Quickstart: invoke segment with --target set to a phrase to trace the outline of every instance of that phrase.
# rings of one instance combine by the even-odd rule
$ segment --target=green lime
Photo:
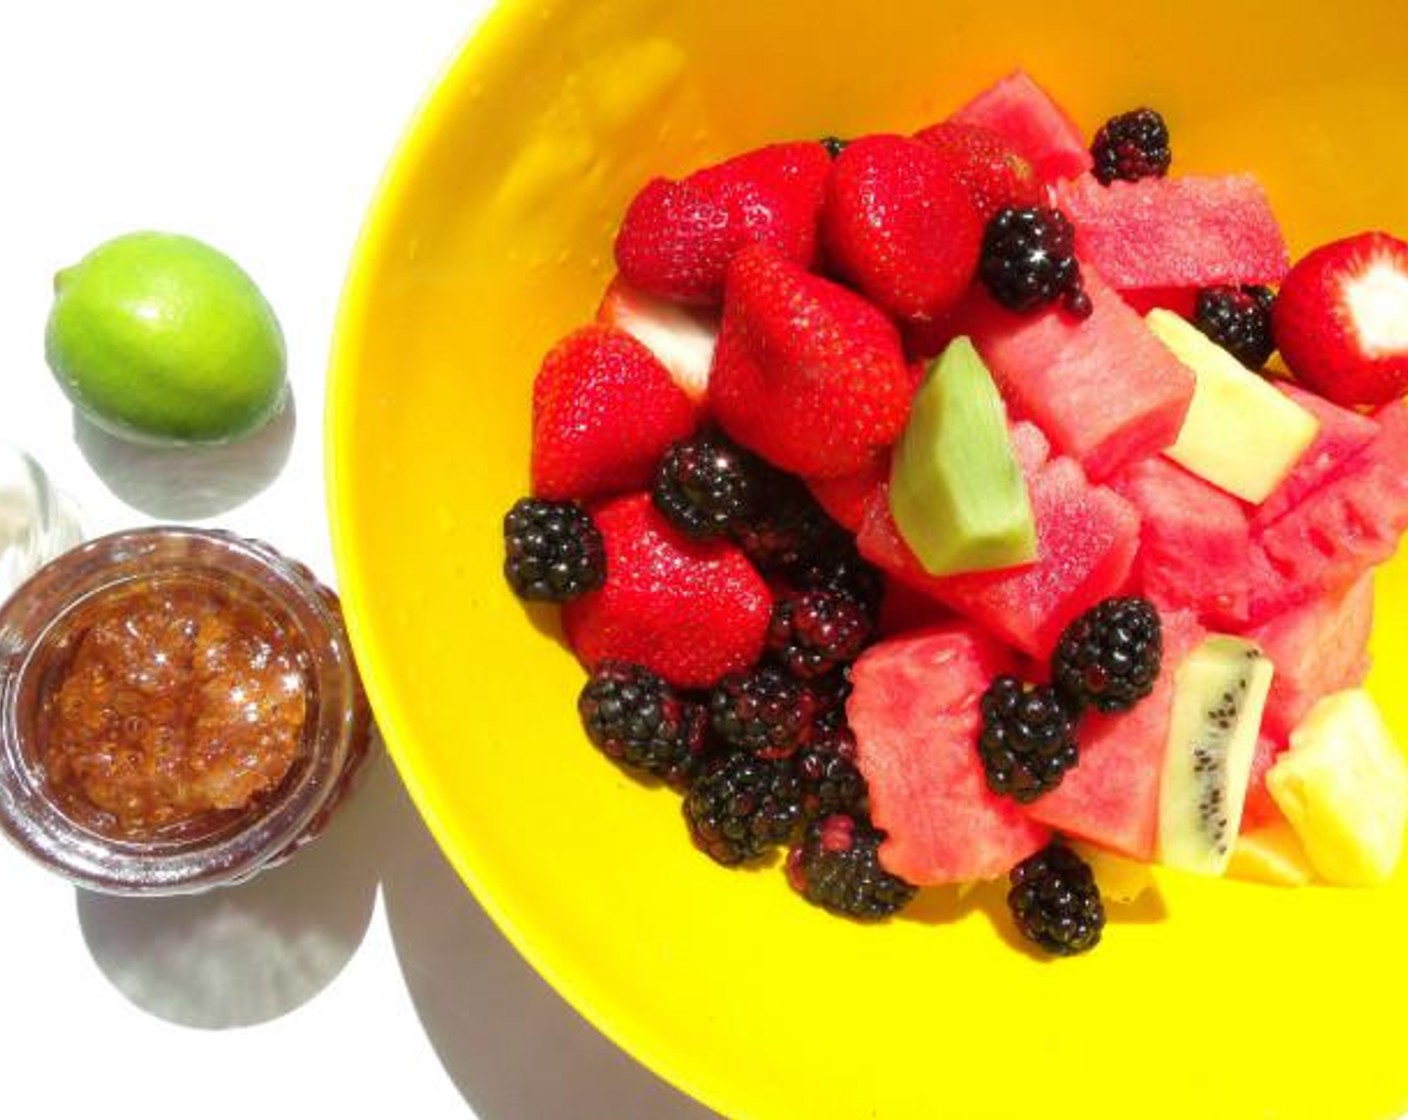
[[[138,231],[110,240],[55,277],[55,298],[46,330],[46,359],[66,394],[95,423],[118,436],[145,442],[225,442],[253,433],[275,415],[284,402],[286,357],[282,333],[273,311],[252,279],[227,256],[193,237]]]

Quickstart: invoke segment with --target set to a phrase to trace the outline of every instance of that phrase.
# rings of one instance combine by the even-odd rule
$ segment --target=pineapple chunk
[[[1299,887],[1309,883],[1314,874],[1299,838],[1288,822],[1279,821],[1242,834],[1235,841],[1227,873],[1229,877],[1274,885]]]
[[[1267,774],[1267,788],[1302,842],[1313,869],[1328,882],[1349,886],[1376,885],[1388,880],[1399,862],[1408,816],[1408,765],[1373,701],[1362,688],[1335,693],[1321,699],[1291,734],[1291,745]]]
[[[1319,422],[1310,412],[1288,398],[1181,317],[1164,309],[1153,309],[1146,317],[1146,326],[1196,375],[1195,392],[1179,435],[1166,454],[1190,472],[1248,502],[1258,505],[1285,479],[1317,434]]]

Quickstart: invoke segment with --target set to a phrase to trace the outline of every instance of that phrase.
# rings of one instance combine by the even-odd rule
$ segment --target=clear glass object
[[[65,553],[39,570],[0,607],[0,830],[38,862],[84,888],[132,896],[190,893],[242,881],[285,860],[321,832],[349,790],[374,742],[372,722],[336,597],[304,567],[264,544],[222,532],[178,527],[158,527],[104,536]],[[292,760],[276,785],[234,805],[204,812],[138,833],[114,826],[110,816],[76,811],[73,789],[57,779],[56,738],[49,735],[65,682],[73,679],[80,645],[98,617],[117,615],[161,588],[203,586],[222,602],[267,619],[298,653],[305,710]],[[164,755],[133,752],[147,776],[166,765]],[[134,717],[157,727],[157,698]],[[123,647],[116,656],[139,655]]]
[[[70,501],[53,487],[39,464],[30,456],[17,448],[0,444],[0,604],[27,578],[46,562],[77,544],[81,538],[79,519]]]

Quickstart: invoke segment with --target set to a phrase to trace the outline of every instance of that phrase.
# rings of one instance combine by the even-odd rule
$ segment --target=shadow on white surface
[[[418,1015],[443,1066],[481,1120],[579,1120],[586,1117],[641,1118],[645,1120],[707,1120],[715,1115],[642,1067],[586,1022],[541,979],[499,932],[442,855],[404,791],[398,785],[401,818],[387,831],[382,883],[384,902],[397,956]]]
[[[371,758],[358,790],[329,825],[327,832],[287,863],[240,885],[193,896],[152,899],[123,898],[77,891],[79,925],[95,962],[110,982],[135,1005],[157,1017],[184,1026],[212,1029],[254,1025],[277,1018],[313,998],[341,971],[361,943],[374,910],[379,850],[398,812],[399,784],[385,755]]]
[[[297,411],[291,391],[282,410],[262,430],[245,439],[218,446],[147,446],[119,439],[90,422],[76,409],[73,414],[74,439],[92,469],[117,498],[148,516],[167,521],[199,520],[216,516],[248,501],[275,481],[289,457],[297,425]]]

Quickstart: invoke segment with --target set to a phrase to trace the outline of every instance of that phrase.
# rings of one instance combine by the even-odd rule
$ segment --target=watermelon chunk
[[[950,119],[962,123],[986,127],[997,133],[1020,155],[1027,160],[1039,181],[1051,181],[1083,174],[1091,168],[1092,160],[1082,132],[1066,112],[1025,72],[1018,70],[983,91],[954,113]]]
[[[1254,752],[1244,804],[1240,831],[1244,833],[1285,818],[1275,802],[1266,786],[1266,775],[1284,750],[1288,747],[1288,739],[1274,737],[1263,732],[1259,737]]]
[[[1106,187],[1090,176],[1056,185],[1057,204],[1075,226],[1077,255],[1084,267],[1094,267],[1117,290],[1278,283],[1289,268],[1289,256],[1282,233],[1262,188],[1250,174],[1216,177],[1147,178],[1134,183],[1118,181]]]
[[[1247,622],[1252,574],[1251,534],[1243,504],[1162,456],[1140,461],[1120,474],[1110,485],[1133,505],[1141,518],[1140,549],[1136,565],[1136,578],[1151,601],[1165,609],[1191,608],[1206,625],[1237,625]]]
[[[868,783],[872,821],[888,834],[878,854],[885,869],[917,885],[967,882],[998,877],[1047,842],[1048,830],[1028,818],[1011,800],[997,797],[988,790],[976,746],[981,721],[980,698],[994,676],[1013,669],[1005,653],[989,639],[968,627],[953,625],[872,645],[854,664],[847,715],[857,743],[857,763]]]
[[[890,469],[890,456],[887,452],[878,456],[864,470],[830,479],[805,479],[806,485],[817,502],[832,519],[851,532],[855,532],[863,519],[866,504],[871,494],[888,480]]]
[[[1046,657],[1055,646],[1064,627],[1085,609],[1125,587],[1138,545],[1139,519],[1128,503],[1107,488],[1090,485],[1075,461],[1061,457],[1043,465],[1028,482],[1038,539],[1038,558],[1033,564],[1003,570],[937,577],[929,575],[905,544],[890,514],[887,487],[872,496],[856,540],[863,556],[898,579],[939,600],[1008,643],[1034,656]]]
[[[1058,451],[1078,458],[1092,479],[1098,482],[1129,462],[1155,454],[1174,443],[1193,396],[1195,378],[1151,332],[1140,317],[1091,270],[1085,270],[1085,286],[1094,309],[1090,317],[1079,321],[1058,308],[1021,316],[1006,310],[977,288],[961,306],[962,323],[999,384],[1010,407],[1042,428]]]
[[[1130,289],[1121,291],[1120,295],[1142,318],[1151,310],[1158,308],[1170,311],[1190,321],[1194,319],[1196,312],[1197,288],[1168,288]]]
[[[1045,825],[1137,859],[1151,860],[1154,854],[1161,776],[1172,709],[1174,675],[1178,666],[1205,635],[1191,611],[1161,613],[1164,650],[1162,670],[1152,693],[1127,712],[1108,715],[1093,712],[1084,718],[1079,732],[1080,758],[1077,766],[1066,774],[1059,786],[1026,806],[1029,816]]]

